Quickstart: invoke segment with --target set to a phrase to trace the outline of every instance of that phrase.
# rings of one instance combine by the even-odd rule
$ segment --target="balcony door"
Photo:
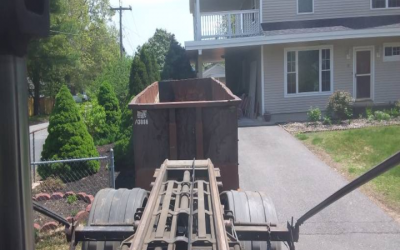
[[[369,99],[373,99],[374,69],[374,47],[372,46],[370,47],[355,47],[353,55],[354,65],[354,83],[353,92],[356,100]]]

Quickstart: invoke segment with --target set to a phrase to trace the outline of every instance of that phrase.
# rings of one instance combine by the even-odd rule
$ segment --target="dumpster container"
[[[176,160],[205,159],[210,158],[216,168],[220,168],[224,190],[238,189],[239,185],[238,170],[238,132],[237,109],[241,99],[236,96],[222,83],[212,78],[163,81],[153,83],[140,93],[130,102],[129,107],[133,112],[133,144],[135,168],[135,180],[136,186],[146,189],[153,180],[154,170],[162,164],[165,159]]]

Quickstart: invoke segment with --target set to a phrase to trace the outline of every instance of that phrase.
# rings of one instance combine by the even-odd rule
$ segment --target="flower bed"
[[[63,193],[59,192],[48,194],[50,193],[42,193],[36,194],[33,199],[42,205],[59,214],[63,216],[70,222],[75,221],[82,222],[86,220],[89,214],[94,199],[93,195],[89,195],[82,192],[78,193],[70,192]],[[37,212],[34,212],[34,228],[42,233],[51,231],[56,229],[60,226],[59,223]],[[69,202],[68,196],[72,196],[76,197],[76,200]]]
[[[342,130],[355,129],[376,126],[383,126],[400,125],[400,117],[396,117],[398,118],[393,118],[387,121],[370,120],[366,119],[360,119],[346,120],[339,123],[330,125],[326,125],[321,122],[303,122],[289,123],[280,126],[288,132],[292,134],[327,131]]]

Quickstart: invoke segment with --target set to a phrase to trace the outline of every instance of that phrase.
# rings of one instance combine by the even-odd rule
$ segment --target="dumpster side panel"
[[[168,110],[162,109],[155,110],[142,110],[144,111],[134,110],[133,113],[134,120],[133,131],[134,153],[135,164],[136,182],[137,187],[148,188],[153,179],[154,169],[158,168],[165,159],[169,158],[169,135],[168,131],[169,127],[169,115]]]
[[[215,166],[216,167],[220,168],[224,190],[236,189],[239,188],[238,165],[238,140],[237,107],[233,105],[231,106],[225,106],[204,108],[202,112],[203,126],[203,138],[205,158],[210,158]]]
[[[176,113],[177,135],[177,151],[179,160],[186,160],[193,159],[196,155],[196,139],[195,128],[196,116],[194,108],[182,108],[180,109],[176,109]]]

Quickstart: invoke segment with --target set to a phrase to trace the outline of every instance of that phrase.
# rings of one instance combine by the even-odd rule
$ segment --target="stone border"
[[[324,125],[320,122],[314,123],[306,122],[290,123],[284,124],[279,126],[289,133],[295,135],[299,133],[327,132],[330,131],[340,131],[358,129],[366,128],[371,127],[380,127],[393,126],[400,125],[400,118],[395,118],[388,121],[373,121],[371,122],[366,119],[354,119],[349,124],[347,119],[347,124],[342,124]],[[289,127],[294,124],[298,124],[300,125],[298,129]]]
[[[76,195],[77,198],[87,203],[88,204],[85,209],[80,211],[73,217],[70,216],[65,219],[71,223],[72,220],[80,222],[84,221],[88,217],[92,204],[94,200],[94,195],[89,195],[83,192],[75,193],[70,191],[65,193],[58,192],[50,193],[52,194],[46,193],[40,193],[35,195],[32,199],[36,201],[57,200],[65,198],[72,195]],[[37,222],[33,225],[35,229],[42,233],[51,231],[56,229],[60,227],[59,223],[55,221],[50,221],[41,226]]]

